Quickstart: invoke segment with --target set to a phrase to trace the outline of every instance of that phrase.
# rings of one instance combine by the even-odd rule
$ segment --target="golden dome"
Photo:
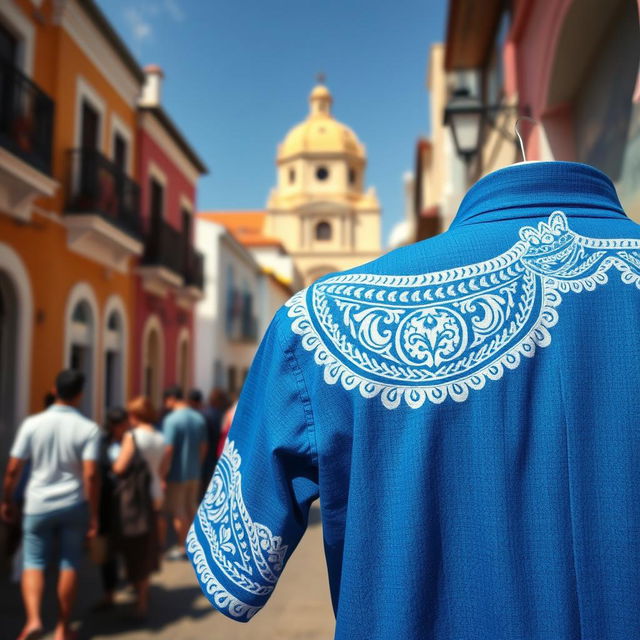
[[[334,153],[351,155],[361,159],[365,159],[365,150],[355,134],[350,128],[334,119],[331,113],[332,95],[325,85],[316,85],[309,96],[310,110],[307,119],[293,127],[286,136],[283,142],[279,145],[277,159],[282,161],[302,153],[317,153],[321,154]]]

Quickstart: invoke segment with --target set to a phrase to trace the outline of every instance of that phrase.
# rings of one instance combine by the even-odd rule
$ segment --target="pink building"
[[[159,405],[163,388],[176,383],[185,388],[192,384],[193,370],[193,312],[195,303],[201,298],[203,287],[203,256],[194,249],[194,219],[197,179],[207,172],[207,168],[163,109],[160,100],[162,70],[154,65],[145,69],[147,79],[140,103],[137,134],[138,166],[137,173],[141,188],[141,206],[146,239],[144,253],[137,268],[135,342],[138,352],[133,369],[134,393],[146,393]]]
[[[614,181],[624,207],[631,216],[640,221],[640,84],[639,79],[640,45],[640,24],[638,16],[638,0],[483,0],[450,0],[444,66],[449,75],[457,80],[451,83],[452,89],[464,85],[487,106],[507,106],[512,111],[488,111],[484,121],[480,150],[469,167],[469,182],[499,167],[522,159],[515,138],[513,125],[518,114],[526,114],[536,119],[540,126],[522,126],[528,160],[563,160],[584,162],[602,170]]]

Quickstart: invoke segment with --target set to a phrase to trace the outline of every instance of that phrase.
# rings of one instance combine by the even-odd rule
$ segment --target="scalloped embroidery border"
[[[518,367],[522,357],[533,358],[537,347],[548,347],[551,342],[550,330],[558,321],[557,308],[562,301],[562,293],[588,291],[593,291],[595,287],[608,281],[607,271],[614,265],[620,272],[622,282],[636,285],[640,290],[640,276],[631,269],[630,263],[640,270],[640,260],[623,252],[622,249],[640,249],[640,239],[600,239],[581,236],[570,230],[566,216],[562,211],[553,211],[547,220],[539,223],[537,228],[525,226],[520,229],[520,240],[504,253],[492,259],[451,269],[417,275],[344,274],[333,277],[336,282],[414,286],[446,283],[459,278],[482,274],[493,268],[505,266],[516,261],[525,263],[527,251],[532,247],[537,251],[566,231],[579,245],[589,248],[618,251],[620,256],[606,256],[592,275],[562,280],[536,270],[542,287],[542,302],[538,317],[528,333],[494,361],[490,361],[480,370],[456,381],[426,386],[413,386],[380,382],[365,377],[357,373],[331,352],[314,326],[307,303],[308,287],[296,293],[286,303],[292,331],[300,336],[303,349],[313,353],[315,363],[324,368],[324,382],[332,385],[339,382],[345,390],[357,389],[363,398],[370,399],[379,395],[384,408],[393,409],[398,408],[403,400],[412,410],[421,407],[427,400],[438,405],[448,397],[457,402],[463,402],[469,397],[469,392],[482,389],[488,380],[499,380],[507,369],[512,370]]]
[[[186,546],[188,551],[200,585],[203,592],[216,608],[224,612],[225,611],[233,618],[249,620],[263,607],[249,605],[240,600],[225,589],[213,573],[208,563],[202,546],[192,524],[187,537]]]
[[[203,591],[216,607],[226,610],[233,617],[250,619],[262,606],[249,605],[230,593],[220,582],[212,571],[212,564],[232,583],[252,595],[268,598],[274,589],[283,567],[288,546],[282,544],[282,538],[274,535],[267,526],[253,521],[245,505],[242,493],[241,457],[235,447],[235,442],[227,439],[224,449],[187,537],[187,548]],[[223,490],[223,502],[217,509],[227,512],[229,518],[236,511],[244,526],[240,539],[235,541],[234,547],[246,540],[245,549],[236,548],[239,554],[244,555],[244,563],[250,562],[251,566],[246,576],[240,573],[241,565],[235,560],[226,556],[224,543],[230,544],[230,536],[219,541],[219,530],[215,530],[209,520],[208,513],[211,509],[206,498],[217,504],[217,495],[214,491]],[[231,536],[231,529],[237,529],[238,525],[233,520],[228,522],[223,518],[213,519],[220,524],[220,531],[227,524],[227,533]],[[264,585],[248,576],[253,574],[253,569],[263,578]],[[204,548],[205,540],[213,562],[208,563]],[[268,554],[268,561],[261,556],[263,552]],[[201,530],[196,532],[196,522]]]

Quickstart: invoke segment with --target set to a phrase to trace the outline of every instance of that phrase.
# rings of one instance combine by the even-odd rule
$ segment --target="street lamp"
[[[457,153],[465,158],[468,164],[471,158],[478,152],[480,135],[483,117],[485,110],[480,100],[470,95],[469,89],[465,87],[456,89],[444,112],[444,125],[450,125]]]

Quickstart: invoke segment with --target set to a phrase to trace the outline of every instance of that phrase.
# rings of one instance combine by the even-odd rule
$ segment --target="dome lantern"
[[[288,132],[283,141],[278,147],[277,160],[278,164],[291,160],[301,155],[312,156],[340,155],[360,165],[366,163],[366,151],[354,132],[347,126],[335,119],[331,112],[333,100],[331,92],[323,83],[315,85],[309,96],[310,111],[305,120],[295,126]]]
[[[310,116],[324,115],[329,116],[331,113],[331,106],[333,101],[331,93],[326,86],[319,84],[311,91],[309,99],[310,105]]]

